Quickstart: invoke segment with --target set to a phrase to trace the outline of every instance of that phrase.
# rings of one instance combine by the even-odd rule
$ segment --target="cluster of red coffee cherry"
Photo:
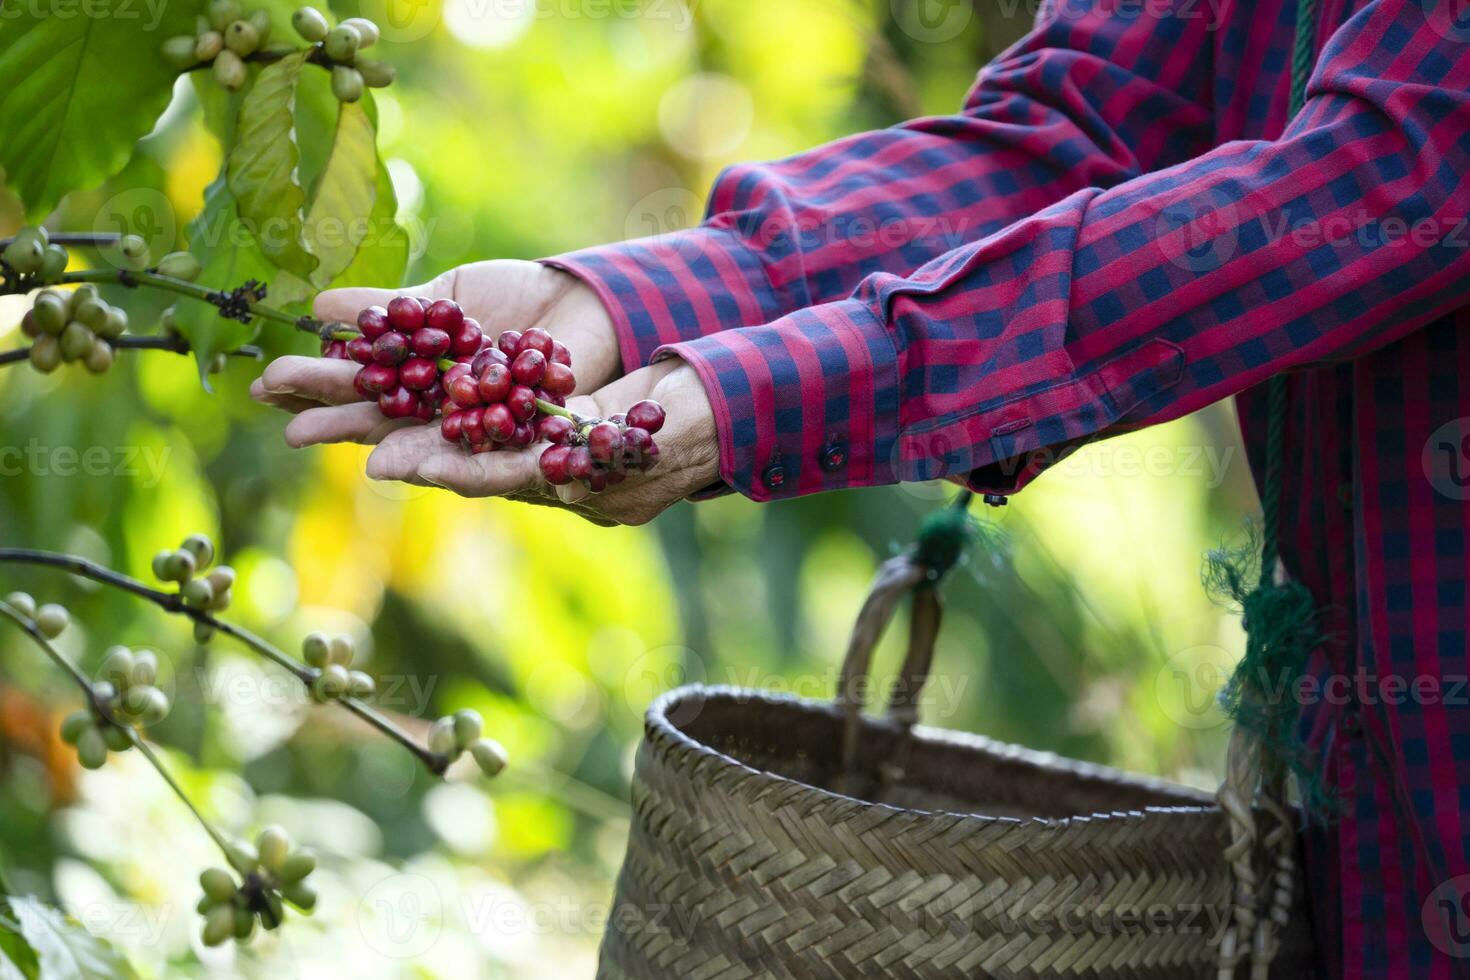
[[[376,401],[384,417],[431,422],[442,413],[443,438],[474,453],[526,448],[539,441],[551,443],[539,459],[546,481],[558,485],[579,481],[595,492],[622,481],[630,471],[646,471],[656,464],[659,452],[652,437],[664,424],[665,412],[657,402],[646,400],[609,419],[587,418],[565,410],[566,399],[576,387],[569,350],[541,328],[505,331],[492,340],[453,300],[398,296],[385,307],[372,306],[359,313],[357,337],[323,341],[322,355],[361,364],[353,384],[363,400]]]

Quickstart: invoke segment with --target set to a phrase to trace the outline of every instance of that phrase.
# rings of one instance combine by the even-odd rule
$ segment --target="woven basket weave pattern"
[[[729,689],[672,691],[652,707],[634,778],[634,824],[598,975],[605,980],[879,977],[883,978],[1012,977],[1178,978],[1214,976],[1216,936],[1229,911],[1230,877],[1222,856],[1228,830],[1209,795],[976,737],[916,728],[909,736],[878,720],[863,723],[861,758],[881,761],[861,773],[844,773],[838,751],[842,720],[832,705]],[[1309,936],[1300,919],[1285,934],[1271,976],[1308,977]]]

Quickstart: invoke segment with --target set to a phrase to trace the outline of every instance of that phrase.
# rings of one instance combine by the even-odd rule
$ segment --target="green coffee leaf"
[[[238,218],[236,204],[223,177],[217,179],[206,189],[204,208],[187,229],[190,251],[204,265],[198,281],[220,289],[232,289],[252,278],[267,283],[275,271],[251,234]],[[258,321],[248,324],[222,318],[214,304],[181,296],[175,307],[175,322],[181,334],[190,342],[199,365],[201,379],[208,385],[206,370],[211,359],[218,353],[234,349],[253,340],[259,329]]]
[[[142,5],[131,0],[96,0],[80,6],[65,0],[0,0],[0,169],[32,219],[44,218],[67,192],[95,186],[124,167],[138,139],[148,134],[169,101],[177,72],[158,55],[164,38],[190,32],[194,12],[188,4]]]
[[[350,266],[361,245],[374,233],[368,217],[374,210],[376,194],[377,159],[374,126],[361,103],[345,103],[340,106],[331,152],[316,187],[307,214],[304,232],[309,249],[320,261],[312,277],[314,284],[324,287]]]
[[[70,980],[135,980],[138,976],[125,957],[104,940],[94,936],[73,920],[31,897],[10,897],[6,902],[10,924],[34,954],[38,969],[36,976],[43,978],[66,978]],[[4,924],[0,922],[0,935],[7,931]]]
[[[226,163],[227,182],[241,220],[254,236],[261,252],[278,267],[303,277],[310,276],[318,261],[307,251],[302,238],[304,191],[296,174],[299,159],[293,115],[297,83],[308,52],[295,52],[263,69],[240,107],[235,141]]]
[[[386,168],[379,162],[377,169],[374,207],[368,221],[369,233],[360,246],[351,264],[330,283],[330,287],[363,286],[394,288],[402,284],[409,260],[409,239],[403,228],[396,224],[397,200]]]

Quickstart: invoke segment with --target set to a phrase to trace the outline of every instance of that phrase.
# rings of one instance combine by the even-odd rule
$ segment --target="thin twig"
[[[192,353],[192,347],[181,335],[169,336],[125,336],[106,341],[115,351],[135,351],[158,350],[184,355]],[[24,347],[7,351],[0,352],[0,366],[28,360],[30,347]],[[251,345],[246,345],[224,353],[230,356],[257,359],[264,357],[261,348]]]
[[[82,690],[94,715],[104,723],[117,727],[128,735],[129,739],[183,803],[228,859],[230,854],[229,846],[223,837],[200,812],[179,785],[162,761],[132,726],[121,723],[113,716],[109,707],[100,700],[92,683],[79,669],[57,651],[32,620],[7,603],[0,600],[0,615],[10,619],[37,644],[48,657],[65,671]]]
[[[81,557],[22,548],[0,548],[0,563],[18,563],[53,567],[128,592],[173,614],[182,615],[233,638],[290,673],[309,691],[318,672],[296,660],[249,630],[217,618],[208,612],[184,606],[181,595],[152,588],[137,580]],[[420,744],[389,718],[364,702],[349,696],[334,699],[344,708],[370,724],[414,754],[431,773],[442,776],[448,767],[449,759]]]

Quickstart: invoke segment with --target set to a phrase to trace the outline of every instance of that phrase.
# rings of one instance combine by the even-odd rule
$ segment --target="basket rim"
[[[773,771],[757,768],[687,734],[669,719],[670,710],[690,699],[727,700],[815,712],[841,717],[834,703],[780,692],[725,685],[690,684],[666,691],[655,698],[645,714],[645,738],[661,755],[673,747],[693,754],[723,769],[739,771],[813,796],[888,812],[1015,824],[1040,824],[1060,827],[1079,821],[1143,817],[1150,814],[1177,816],[1223,813],[1210,792],[1161,778],[1082,760],[1074,760],[1054,752],[1037,750],[963,731],[915,724],[910,732],[917,741],[934,746],[963,749],[1042,770],[1059,771],[1059,762],[1065,761],[1067,774],[1121,783],[1134,789],[1195,798],[1199,803],[1161,804],[1056,817],[1038,816],[1019,817],[963,811],[902,807],[848,795]],[[864,714],[861,722],[865,730],[884,729],[886,720]]]

